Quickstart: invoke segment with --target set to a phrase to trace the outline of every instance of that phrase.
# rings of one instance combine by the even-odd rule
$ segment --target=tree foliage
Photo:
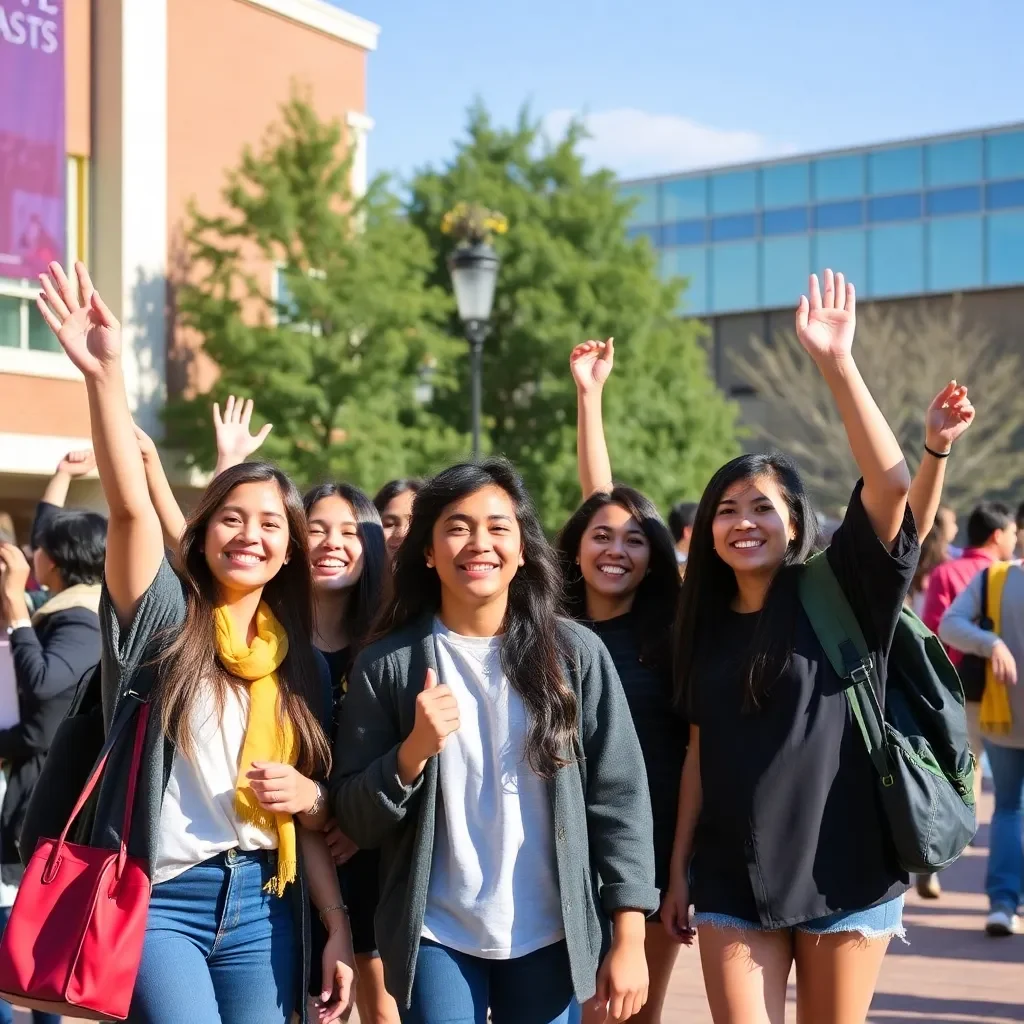
[[[1019,386],[1024,370],[1019,348],[1007,348],[985,325],[966,318],[958,297],[949,304],[923,302],[911,309],[863,305],[859,310],[854,356],[869,388],[894,431],[913,470],[923,454],[925,413],[933,397],[951,378],[967,385],[978,412],[977,421],[958,443],[947,468],[945,492],[949,501],[965,509],[986,496],[1009,489],[1024,476],[1015,440],[1024,416],[1024,394]],[[781,332],[769,343],[754,337],[750,358],[729,354],[737,368],[767,404],[769,425],[755,428],[764,439],[794,455],[810,487],[825,506],[833,510],[845,504],[858,473],[841,420],[823,378],[791,332]]]
[[[736,408],[723,397],[709,375],[698,323],[680,320],[677,311],[683,281],[660,282],[654,256],[645,240],[631,241],[626,230],[630,206],[620,198],[611,172],[586,173],[578,148],[583,129],[574,124],[562,139],[549,143],[524,111],[513,129],[497,128],[479,105],[470,111],[467,133],[447,167],[417,173],[410,186],[409,220],[422,231],[435,258],[429,283],[439,288],[449,287],[445,258],[452,244],[441,232],[442,217],[461,200],[479,203],[508,217],[508,233],[494,243],[502,261],[492,319],[493,330],[484,347],[484,445],[511,458],[522,472],[549,528],[558,528],[580,499],[575,460],[575,392],[567,361],[573,345],[589,337],[616,336],[616,377],[607,394],[606,427],[616,476],[641,489],[663,507],[685,496],[698,496],[711,473],[736,451]],[[458,356],[453,377],[439,385],[432,409],[455,431],[465,430],[468,420],[468,347]],[[448,328],[455,337],[460,331],[453,313]]]
[[[400,205],[383,180],[374,183],[363,198],[351,195],[350,164],[340,123],[321,121],[306,98],[296,95],[283,107],[281,121],[271,127],[259,151],[245,150],[239,166],[229,173],[223,194],[225,213],[207,216],[193,207],[187,240],[190,273],[175,295],[180,323],[196,332],[220,373],[213,392],[172,401],[167,410],[169,439],[202,468],[211,468],[216,459],[209,404],[231,393],[255,398],[258,417],[275,424],[262,452],[305,483],[339,477],[371,489],[393,476],[423,472],[462,448],[462,440],[417,400],[417,389],[428,366],[440,384],[453,342],[443,330],[451,302],[444,290],[426,283],[434,262],[423,235],[402,216]]]

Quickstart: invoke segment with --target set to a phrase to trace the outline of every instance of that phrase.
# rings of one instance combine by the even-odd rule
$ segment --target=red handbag
[[[116,735],[109,737],[102,754],[85,785],[59,839],[41,838],[28,864],[0,944],[0,996],[17,1005],[78,1018],[101,1020],[124,1020],[128,1014],[143,948],[151,886],[144,861],[128,855],[126,846],[130,830],[137,781],[149,715],[149,703],[143,703],[137,715],[133,754],[119,851],[66,842],[70,827],[100,780]]]

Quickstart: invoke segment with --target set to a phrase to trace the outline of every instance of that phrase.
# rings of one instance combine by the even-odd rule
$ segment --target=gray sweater
[[[1000,609],[1000,634],[982,629],[977,622],[982,616],[981,602],[982,572],[977,573],[946,611],[940,623],[939,636],[949,646],[965,653],[988,659],[996,642],[1002,639],[1016,660],[1019,678],[1017,685],[1009,687],[1009,694],[1013,724],[1009,733],[997,735],[986,734],[986,740],[999,746],[1024,749],[1024,567],[1015,562],[1010,568],[1005,582]]]
[[[622,909],[655,912],[661,899],[654,883],[653,825],[644,762],[619,678],[603,643],[590,631],[568,620],[557,620],[570,652],[565,674],[578,699],[581,760],[559,770],[548,786],[552,805],[559,892],[572,978],[577,997],[581,1002],[594,996],[597,968],[609,941],[609,914]],[[416,701],[429,667],[436,669],[431,616],[427,616],[366,649],[355,662],[341,709],[330,789],[339,827],[361,847],[382,849],[381,892],[374,925],[389,991],[409,1006],[426,904],[433,850],[438,781],[437,757],[431,758],[419,779],[405,787],[398,775],[397,750],[414,726]]]

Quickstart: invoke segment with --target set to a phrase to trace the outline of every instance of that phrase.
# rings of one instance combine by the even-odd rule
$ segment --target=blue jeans
[[[493,1024],[569,1024],[575,1003],[566,943],[562,941],[516,959],[498,960],[474,957],[422,939],[414,977],[411,1009],[401,1011],[402,1024],[485,1024],[489,1007]]]
[[[986,738],[985,747],[991,770],[995,794],[995,807],[990,828],[990,848],[986,881],[986,890],[992,910],[1001,909],[1015,914],[1021,899],[1024,882],[1024,848],[1022,844],[1022,791],[1024,787],[1024,750],[1000,746]]]
[[[278,897],[262,891],[276,868],[276,855],[264,853],[245,853],[231,850],[192,867],[176,878],[153,886],[141,963],[128,1021],[137,1024],[286,1024],[296,1006],[297,972],[300,955],[290,895]]]
[[[34,1009],[31,1013],[33,1024],[61,1024],[61,1016],[54,1014]],[[0,1024],[13,1024],[14,1017],[11,1005],[0,999]],[[0,908],[0,934],[5,930],[12,908]]]

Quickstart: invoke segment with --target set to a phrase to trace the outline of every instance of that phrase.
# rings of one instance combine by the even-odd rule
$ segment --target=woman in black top
[[[586,500],[563,528],[558,543],[566,584],[568,614],[590,627],[605,643],[621,680],[644,758],[653,811],[656,884],[662,893],[667,889],[678,799],[678,782],[685,753],[687,724],[672,711],[671,632],[681,582],[672,538],[653,503],[634,488],[611,485],[611,471],[601,420],[602,389],[613,365],[613,341],[603,342],[587,342],[574,348],[570,362],[578,393],[578,443],[580,480]],[[635,1018],[643,1024],[659,1022],[679,944],[654,920],[647,926],[645,948],[650,978],[649,1001]],[[603,1022],[602,1012],[589,1003],[584,1009],[584,1021]]]
[[[333,691],[335,724],[354,656],[365,641],[382,600],[389,571],[380,517],[372,501],[359,489],[346,483],[327,483],[309,491],[304,498],[309,534],[309,553],[314,585],[314,644],[329,664]],[[348,910],[360,981],[356,992],[360,1019],[380,1024],[398,1024],[399,1016],[395,1001],[386,990],[374,932],[374,917],[378,894],[379,851],[358,849],[331,821],[327,831],[328,841],[339,867],[339,877]]]
[[[680,940],[696,925],[707,994],[715,1021],[783,1022],[788,978],[795,961],[799,1019],[844,1024],[864,1021],[890,937],[902,934],[902,897],[909,880],[898,865],[877,796],[872,766],[851,718],[842,687],[800,606],[797,588],[801,565],[817,546],[817,519],[791,460],[776,454],[741,456],[718,471],[704,493],[697,513],[678,615],[675,670],[678,702],[690,712],[690,741],[681,781],[677,832],[663,921]],[[866,636],[884,688],[886,653],[920,553],[909,507],[910,475],[896,439],[864,384],[851,354],[855,323],[853,286],[826,270],[822,296],[816,276],[796,312],[797,334],[829,385],[863,478],[825,554]]]

